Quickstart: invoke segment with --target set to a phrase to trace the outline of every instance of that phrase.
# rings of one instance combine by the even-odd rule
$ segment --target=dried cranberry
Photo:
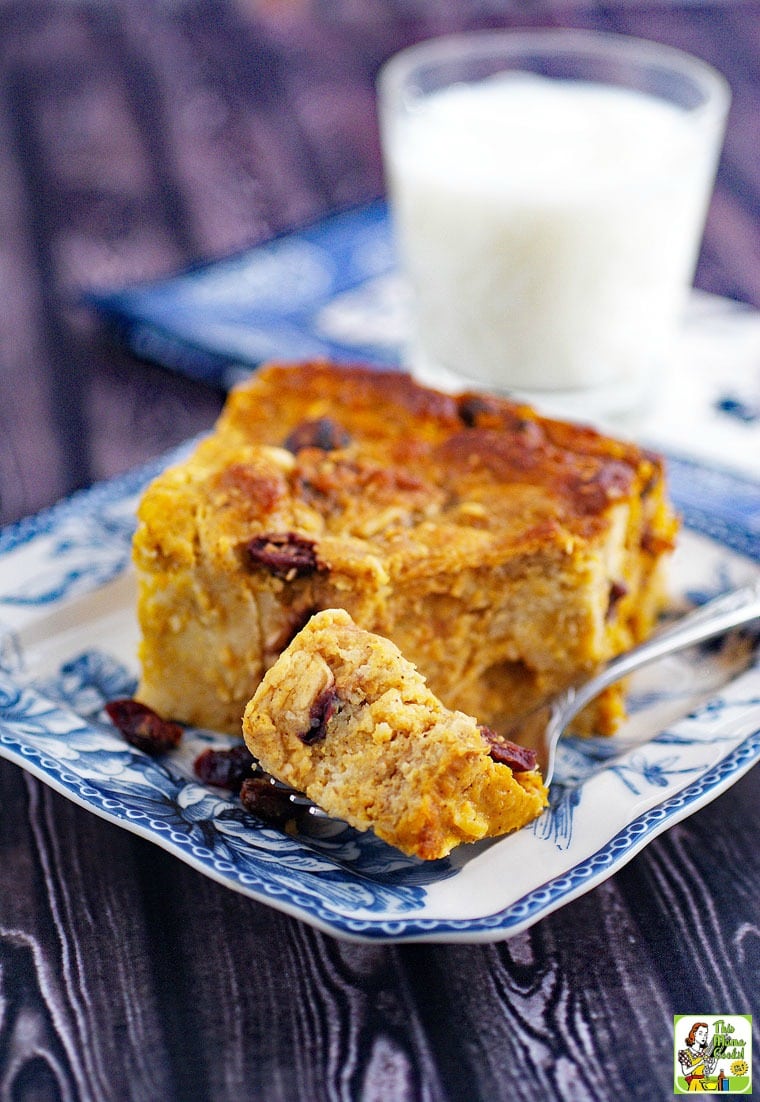
[[[609,589],[608,606],[606,615],[608,619],[612,617],[620,600],[627,595],[629,591],[628,587],[625,583],[618,581],[612,581]]]
[[[658,556],[671,550],[673,546],[672,540],[660,534],[655,533],[653,530],[648,528],[643,533],[641,539],[641,546],[642,550],[654,556]]]
[[[293,429],[284,442],[284,447],[294,453],[306,448],[314,448],[324,451],[330,451],[345,447],[349,444],[351,439],[350,435],[339,423],[328,417],[324,417],[315,419],[303,421]]]
[[[242,552],[244,562],[247,568],[251,569],[257,566],[263,566],[273,575],[284,580],[291,580],[295,577],[307,576],[324,568],[317,557],[315,541],[291,532],[275,533],[254,537],[243,545]]]
[[[633,479],[633,470],[626,462],[615,460],[608,460],[593,469],[582,473],[573,479],[573,487],[578,505],[584,513],[591,514],[603,509],[607,504],[625,497],[630,490]]]
[[[238,794],[244,781],[251,777],[252,769],[257,763],[246,746],[242,744],[228,749],[207,748],[194,760],[194,773],[199,780],[206,784],[227,789]]]
[[[330,688],[319,694],[312,705],[310,712],[310,725],[308,730],[298,735],[301,741],[307,745],[311,745],[322,740],[326,737],[328,722],[335,713],[338,697],[334,689]]]
[[[175,748],[181,740],[183,729],[179,724],[162,718],[155,711],[139,701],[129,698],[110,701],[104,706],[109,717],[128,743],[151,755],[158,755]]]
[[[461,421],[468,427],[474,427],[482,415],[497,415],[499,408],[495,401],[487,397],[473,394],[465,394],[458,401],[458,414]]]
[[[507,766],[514,772],[522,772],[531,771],[536,768],[537,758],[535,751],[526,747],[521,746],[501,736],[485,725],[481,725],[479,729],[483,738],[488,745],[490,757],[496,762]]]
[[[287,792],[275,786],[265,776],[254,776],[244,780],[240,792],[240,800],[246,811],[276,826],[282,826],[289,820],[296,817],[297,809],[290,800]]]

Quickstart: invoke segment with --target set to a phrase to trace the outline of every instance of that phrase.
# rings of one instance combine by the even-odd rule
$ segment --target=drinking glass
[[[383,68],[378,79],[378,103],[390,211],[401,269],[411,291],[410,366],[418,376],[441,385],[475,385],[525,399],[558,414],[589,419],[625,415],[656,396],[658,379],[671,360],[682,311],[693,279],[731,98],[726,80],[705,62],[668,46],[620,35],[562,29],[556,30],[475,32],[429,40],[398,53]]]

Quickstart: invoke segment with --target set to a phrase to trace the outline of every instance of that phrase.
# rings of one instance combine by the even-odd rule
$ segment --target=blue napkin
[[[324,357],[341,362],[360,362],[382,366],[397,366],[401,359],[406,315],[403,291],[395,275],[395,260],[386,205],[380,200],[336,215],[228,258],[212,262],[159,281],[105,292],[93,292],[85,296],[135,354],[226,390],[264,360],[297,360]]]

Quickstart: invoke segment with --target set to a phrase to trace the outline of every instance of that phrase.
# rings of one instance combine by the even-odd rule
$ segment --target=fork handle
[[[687,614],[674,623],[610,662],[586,683],[578,688],[573,697],[573,715],[575,715],[602,690],[651,662],[722,634],[733,628],[747,624],[760,617],[760,579],[717,597]]]

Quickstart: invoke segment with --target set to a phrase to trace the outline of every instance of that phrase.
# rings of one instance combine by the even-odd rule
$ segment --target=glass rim
[[[551,28],[493,28],[442,35],[421,40],[391,55],[379,69],[376,84],[378,94],[384,101],[399,93],[412,73],[420,68],[467,58],[482,60],[503,58],[506,62],[529,52],[539,56],[559,57],[563,55],[602,60],[620,60],[630,64],[670,71],[690,80],[701,90],[704,98],[695,110],[702,110],[711,104],[728,109],[732,96],[731,88],[725,76],[710,63],[678,47],[631,35],[589,29]]]

